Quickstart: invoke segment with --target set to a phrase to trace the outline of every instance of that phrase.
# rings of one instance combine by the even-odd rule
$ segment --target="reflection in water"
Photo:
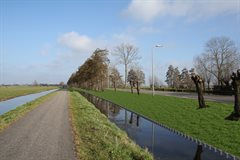
[[[120,128],[126,131],[129,137],[142,147],[148,149],[153,154],[155,159],[168,160],[232,160],[236,159],[232,156],[226,157],[226,154],[222,154],[213,150],[208,149],[206,144],[203,148],[203,146],[198,144],[196,140],[195,142],[192,137],[184,136],[176,131],[160,125],[139,115],[138,114],[125,109],[122,107],[100,98],[91,95],[83,92],[80,93],[87,98],[91,102],[104,114],[114,123]]]
[[[131,112],[129,123],[132,124],[134,124],[135,122],[136,126],[139,126],[139,115],[137,115]],[[135,116],[134,117],[134,115],[135,115]]]
[[[202,160],[201,157],[201,155],[203,151],[202,145],[198,145],[197,148],[196,154],[195,155],[194,160]]]

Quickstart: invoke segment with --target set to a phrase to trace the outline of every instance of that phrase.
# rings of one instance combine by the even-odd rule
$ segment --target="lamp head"
[[[156,47],[163,47],[163,45],[158,44],[156,45],[154,46]]]

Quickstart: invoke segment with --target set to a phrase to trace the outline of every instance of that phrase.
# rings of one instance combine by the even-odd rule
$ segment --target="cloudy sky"
[[[139,53],[142,58],[138,63],[141,65],[146,75],[147,79],[151,72],[151,51],[154,45],[159,44],[165,45],[163,48],[154,48],[154,53],[155,73],[164,81],[167,68],[170,63],[181,68],[185,67],[189,68],[193,66],[193,58],[203,52],[205,44],[211,37],[226,36],[233,40],[239,48],[240,44],[240,0],[129,0],[20,0],[0,0],[0,84],[7,84],[20,83],[18,84],[32,83],[35,79],[40,83],[58,83],[62,81],[66,82],[71,74],[87,59],[96,48],[108,48],[111,54],[115,45],[125,42],[133,44],[139,48]],[[118,64],[114,58],[110,56],[111,62],[119,68],[123,74],[123,66]]]

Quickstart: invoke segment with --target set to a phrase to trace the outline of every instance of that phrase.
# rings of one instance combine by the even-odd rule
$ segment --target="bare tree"
[[[127,80],[130,84],[131,90],[132,95],[133,93],[133,87],[135,87],[136,83],[135,84],[137,77],[136,72],[132,69],[128,72],[128,76]]]
[[[202,68],[206,69],[206,71],[210,72],[216,79],[217,80],[217,84],[222,86],[224,81],[229,81],[230,79],[231,72],[233,72],[233,70],[237,69],[240,63],[240,55],[234,42],[228,38],[226,37],[217,37],[210,39],[206,44],[204,53],[198,57],[197,58],[197,62],[202,62],[196,65],[200,64]]]
[[[119,72],[116,67],[112,67],[111,69],[111,73],[110,76],[109,76],[114,88],[114,89],[116,93],[116,88],[122,83],[121,76]]]
[[[139,68],[137,68],[135,72],[136,72],[136,81],[137,93],[139,96],[140,92],[140,85],[145,83],[145,75],[141,69]]]
[[[207,84],[207,89],[210,90],[210,83],[212,82],[213,76],[213,74],[208,70],[212,70],[212,64],[208,61],[204,59],[208,59],[208,55],[207,57],[197,57],[194,61],[197,74],[201,76],[202,78],[203,76],[203,78]]]
[[[113,55],[117,57],[117,61],[121,64],[123,64],[125,68],[125,86],[126,88],[127,81],[128,65],[137,60],[141,58],[138,55],[138,48],[137,48],[134,46],[130,44],[125,44],[123,43],[121,44],[120,45],[115,47]]]

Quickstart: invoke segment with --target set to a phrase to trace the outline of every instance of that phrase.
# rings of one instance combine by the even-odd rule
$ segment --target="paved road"
[[[176,92],[160,91],[155,91],[155,94],[163,95],[168,96],[173,96],[183,98],[196,99],[198,98],[196,93],[182,92]],[[221,102],[228,103],[233,103],[234,101],[234,96],[227,96],[215,95],[209,94],[211,95],[205,94],[204,97],[206,100],[211,101]],[[146,90],[142,89],[141,92],[144,93],[152,94],[152,91],[150,90]],[[130,89],[117,89],[120,90],[125,91],[129,91],[130,93]]]
[[[67,91],[59,91],[56,96],[52,97],[52,98],[33,110],[25,116],[1,133],[0,134],[0,159],[3,160],[75,160],[74,150],[74,146],[72,136],[71,127],[69,121],[68,115],[67,98]]]

